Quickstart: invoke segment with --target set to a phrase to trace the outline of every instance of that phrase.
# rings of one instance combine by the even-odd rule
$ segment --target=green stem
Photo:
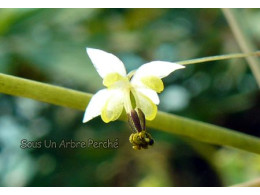
[[[154,121],[147,122],[147,126],[167,132],[189,137],[198,140],[208,143],[219,145],[229,146],[249,151],[260,154],[260,139],[243,133],[238,132],[225,128],[194,120],[162,112],[159,112],[156,117]]]
[[[249,53],[255,50],[254,46],[253,45],[250,41],[246,33],[245,32],[245,25],[243,28],[243,24],[245,24],[241,22],[242,18],[239,18],[239,15],[237,14],[235,9],[232,9],[226,8],[221,10],[223,11],[223,12],[235,37],[235,38],[238,43],[241,50],[245,53]],[[257,82],[259,87],[260,87],[260,62],[257,58],[250,56],[252,57],[247,57],[246,59],[250,67]]]
[[[175,62],[175,63],[183,65],[186,65],[199,63],[213,61],[224,60],[238,58],[244,58],[250,56],[260,56],[260,51],[254,51],[256,52],[242,53],[229,54],[223,55],[219,55],[207,57],[198,58],[189,60],[179,61]]]
[[[3,74],[0,73],[0,93],[3,93],[11,95],[24,97],[29,98],[40,101],[56,105],[63,106],[75,109],[84,110],[93,94],[85,93],[65,88],[51,85],[38,82],[26,79],[16,77]]]
[[[157,116],[154,121],[148,122],[147,126],[167,132],[189,137],[200,141],[218,145],[222,145],[229,146],[260,154],[260,139],[243,133],[241,133],[228,129],[209,124],[166,113],[162,112],[158,112]],[[84,111],[92,95],[90,94],[77,91],[61,87],[51,85],[29,80],[7,75],[0,73],[0,93],[3,93],[11,95],[25,97],[44,102],[76,109]],[[126,116],[122,116],[120,120],[126,120]]]

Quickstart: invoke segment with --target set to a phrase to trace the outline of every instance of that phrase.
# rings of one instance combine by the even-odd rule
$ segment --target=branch
[[[229,146],[248,151],[260,154],[260,139],[249,135],[213,125],[182,117],[162,112],[158,112],[157,116],[154,121],[148,122],[147,126],[167,132],[189,137],[204,142],[219,145]],[[84,111],[92,95],[90,94],[77,91],[61,87],[51,85],[16,77],[3,74],[0,73],[0,93],[29,98],[40,101],[56,105],[72,108]],[[126,120],[126,118],[123,114],[119,120]]]

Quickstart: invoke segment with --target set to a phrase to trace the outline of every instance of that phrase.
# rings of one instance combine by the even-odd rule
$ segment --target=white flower
[[[161,79],[167,76],[174,71],[178,69],[184,68],[184,66],[175,63],[160,61],[155,61],[147,63],[138,68],[133,75],[130,73],[127,75],[124,65],[117,57],[110,53],[97,49],[87,48],[86,50],[94,66],[99,74],[103,79],[103,83],[107,88],[98,91],[91,99],[87,107],[84,115],[83,122],[87,122],[97,116],[101,115],[102,120],[107,123],[116,120],[120,117],[124,107],[127,113],[131,113],[131,110],[138,108],[144,113],[147,120],[152,120],[155,118],[157,111],[157,106],[159,103],[159,98],[157,93],[159,93],[165,88]],[[135,107],[134,109],[133,107],[130,96],[134,97]]]

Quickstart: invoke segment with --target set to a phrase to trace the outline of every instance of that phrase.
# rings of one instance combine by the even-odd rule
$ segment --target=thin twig
[[[199,63],[213,61],[224,60],[238,58],[244,58],[250,56],[260,56],[260,51],[254,51],[256,52],[244,53],[227,54],[225,55],[219,55],[207,57],[198,58],[189,60],[179,61],[175,62],[175,63],[183,65],[186,65]]]

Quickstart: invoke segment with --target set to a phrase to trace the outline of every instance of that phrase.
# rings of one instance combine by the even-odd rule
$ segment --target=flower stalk
[[[175,62],[182,65],[187,65],[201,63],[213,61],[226,60],[228,59],[243,58],[251,56],[260,56],[260,51],[256,51],[254,52],[242,53],[238,53],[230,54],[220,55],[205,57],[188,60],[179,61]]]

